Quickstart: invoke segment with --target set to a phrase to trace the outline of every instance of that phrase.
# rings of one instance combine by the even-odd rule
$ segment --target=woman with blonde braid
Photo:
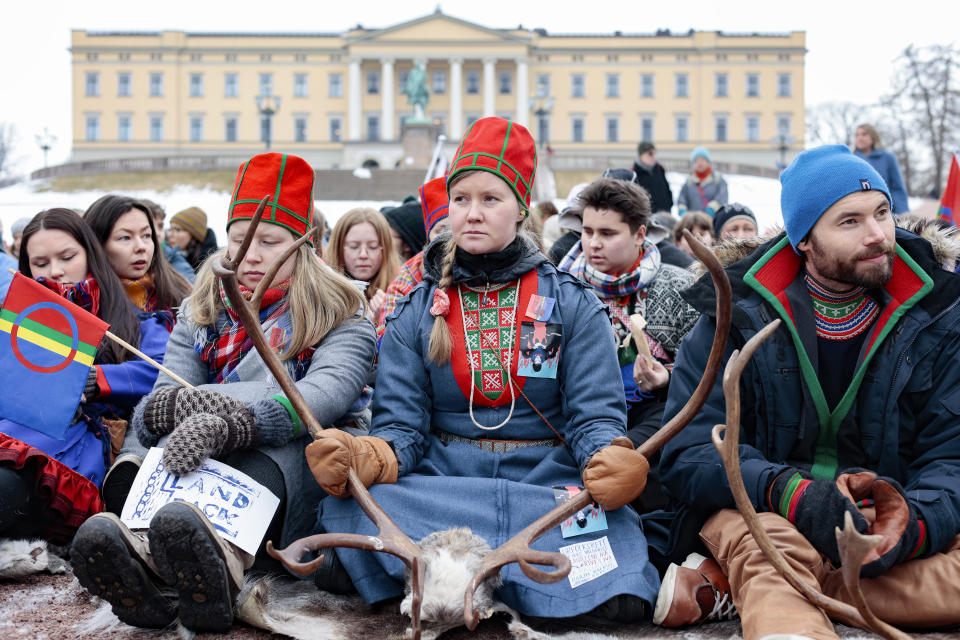
[[[587,614],[594,620],[636,621],[648,615],[660,581],[649,561],[637,514],[627,506],[642,490],[648,465],[624,436],[626,413],[613,339],[599,302],[570,276],[558,272],[524,232],[536,162],[535,143],[524,126],[494,116],[476,121],[463,137],[447,176],[451,234],[440,235],[425,251],[425,278],[389,317],[383,338],[371,436],[354,437],[335,430],[307,447],[307,460],[319,484],[333,496],[344,496],[347,474],[351,464],[376,499],[412,539],[463,525],[496,547],[555,505],[557,492],[583,484],[606,511],[607,528],[564,539],[558,526],[546,534],[536,547],[553,550],[586,541],[607,548],[609,563],[588,584],[573,589],[567,580],[545,586],[527,579],[516,565],[505,567],[496,597],[526,615],[557,618]],[[369,604],[403,594],[403,565],[391,556],[353,549],[337,549],[317,584],[327,590],[351,583]],[[329,497],[321,502],[318,530],[375,535],[375,530],[354,500]]]

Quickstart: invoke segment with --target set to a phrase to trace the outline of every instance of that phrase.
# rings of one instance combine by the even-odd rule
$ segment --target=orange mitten
[[[350,468],[354,469],[365,487],[378,483],[396,483],[398,475],[398,461],[389,443],[383,439],[371,436],[355,436],[337,429],[326,429],[321,432],[322,437],[309,444],[305,452],[307,463],[319,485],[329,494],[338,497],[346,495],[346,487]]]
[[[615,510],[629,503],[641,494],[645,486],[650,464],[645,457],[633,448],[632,442],[627,437],[618,437],[613,440],[610,445],[596,452],[591,458],[582,476],[584,486],[604,509]]]

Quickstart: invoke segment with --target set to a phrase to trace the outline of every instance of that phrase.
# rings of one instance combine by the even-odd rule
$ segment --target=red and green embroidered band
[[[497,117],[487,117],[476,121],[465,133],[446,174],[448,189],[451,180],[459,173],[472,170],[481,170],[493,173],[509,184],[524,208],[529,207],[536,170],[537,160],[536,144],[528,130],[515,122]]]
[[[919,531],[918,542],[907,558],[909,560],[922,556],[929,550],[929,538],[927,535],[927,529],[924,520],[919,519],[917,520]]]
[[[794,473],[788,481],[778,505],[778,513],[794,524],[796,521],[796,510],[800,500],[812,481],[802,477],[800,473]]]
[[[313,226],[313,195],[314,171],[306,161],[296,156],[278,153],[266,153],[255,156],[240,166],[237,173],[233,195],[228,214],[227,228],[236,221],[252,219],[263,196],[270,196],[262,217],[263,221],[279,225],[289,230],[298,238],[304,235]]]

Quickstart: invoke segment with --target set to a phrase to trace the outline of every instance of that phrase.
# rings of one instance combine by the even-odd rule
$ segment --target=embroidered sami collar
[[[881,312],[877,303],[862,286],[846,294],[838,294],[831,291],[806,274],[804,278],[812,301],[816,327],[818,337],[835,341],[851,339],[867,331]]]

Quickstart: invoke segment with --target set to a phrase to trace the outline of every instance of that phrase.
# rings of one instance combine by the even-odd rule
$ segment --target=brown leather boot
[[[700,624],[712,620],[727,620],[735,618],[738,614],[731,598],[730,585],[716,561],[696,553],[691,553],[681,565],[671,564],[664,576],[658,596],[653,618],[654,624],[670,628]]]

